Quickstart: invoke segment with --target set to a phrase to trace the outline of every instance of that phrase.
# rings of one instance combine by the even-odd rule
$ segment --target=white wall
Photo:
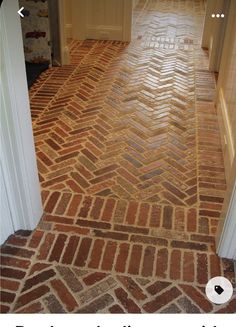
[[[222,142],[227,183],[227,188],[217,236],[217,251],[220,256],[236,260],[236,239],[235,235],[236,231],[236,22],[235,18],[236,12],[236,1],[231,1],[229,11],[225,33],[225,37],[224,42],[217,85],[217,97],[216,101],[217,107],[217,111],[220,125]]]
[[[206,10],[202,40],[202,47],[209,49],[209,70],[212,71],[218,72],[220,64],[222,52],[224,38],[228,9],[231,0],[207,0]],[[218,14],[216,13],[222,14],[221,13],[225,14],[225,18],[212,18],[212,14]]]
[[[79,40],[88,39],[105,39],[127,41],[131,41],[132,9],[132,0],[71,0],[72,8],[72,37]]]
[[[224,155],[227,181],[229,182],[231,168],[233,163],[236,151],[236,36],[236,22],[235,18],[236,12],[236,1],[231,1],[231,6],[229,11],[229,15],[227,25],[223,49],[222,58],[220,65],[219,77],[217,85],[217,107],[221,130],[223,147],[224,147]]]

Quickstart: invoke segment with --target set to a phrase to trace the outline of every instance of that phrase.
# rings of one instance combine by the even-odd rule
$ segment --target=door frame
[[[48,2],[48,3],[50,30],[51,37],[52,41],[53,63],[54,66],[64,65],[69,64],[69,49],[67,45],[66,28],[65,8],[66,4],[65,0],[52,0]]]
[[[232,165],[229,184],[227,189],[222,212],[218,228],[216,239],[216,244],[217,254],[221,257],[236,260],[236,236],[235,238],[236,232],[236,159],[235,157]]]
[[[43,213],[35,151],[30,110],[29,98],[25,66],[22,35],[20,17],[18,13],[19,7],[17,0],[3,1],[0,10],[1,32],[1,86],[3,98],[1,109],[1,160],[6,189],[11,215],[12,223],[14,231],[21,229],[34,229],[37,225]],[[5,217],[1,217],[1,223],[3,223]]]

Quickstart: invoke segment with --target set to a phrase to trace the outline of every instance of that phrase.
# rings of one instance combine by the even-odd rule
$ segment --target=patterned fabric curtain
[[[47,63],[51,64],[51,56],[50,33],[50,27],[48,13],[48,0],[19,0],[19,6],[24,8],[23,13],[25,17],[21,19],[22,27],[23,39],[25,56],[25,60],[32,63]]]

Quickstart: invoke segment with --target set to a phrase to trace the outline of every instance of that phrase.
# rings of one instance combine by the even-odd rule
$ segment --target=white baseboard
[[[231,128],[230,121],[228,114],[227,106],[226,102],[224,98],[224,94],[222,89],[219,89],[219,94],[217,106],[218,115],[221,135],[223,150],[226,171],[226,178],[230,177],[228,175],[227,177],[227,172],[229,172],[232,165],[235,154],[235,150],[234,145],[232,132]]]
[[[123,41],[123,30],[122,26],[115,26],[109,25],[111,26],[99,25],[87,25],[86,30],[86,38],[91,39],[111,40],[114,40]]]

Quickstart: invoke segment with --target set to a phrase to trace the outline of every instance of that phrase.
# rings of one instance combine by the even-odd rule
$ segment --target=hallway
[[[114,313],[147,313],[160,312],[165,313],[236,312],[236,297],[224,305],[215,305],[209,302],[205,295],[205,286],[210,277],[221,275],[235,281],[233,265],[229,260],[220,260],[215,253],[214,241],[226,186],[219,128],[214,104],[215,86],[214,74],[208,72],[208,55],[200,46],[204,12],[204,0],[140,0],[135,8],[133,22],[133,41],[129,44],[116,41],[70,41],[71,64],[63,67],[54,67],[47,70],[30,89],[30,100],[39,174],[45,213],[37,229],[33,232],[21,231],[11,236],[1,249],[1,281],[2,293],[1,312],[52,312],[91,313],[95,312]]]

